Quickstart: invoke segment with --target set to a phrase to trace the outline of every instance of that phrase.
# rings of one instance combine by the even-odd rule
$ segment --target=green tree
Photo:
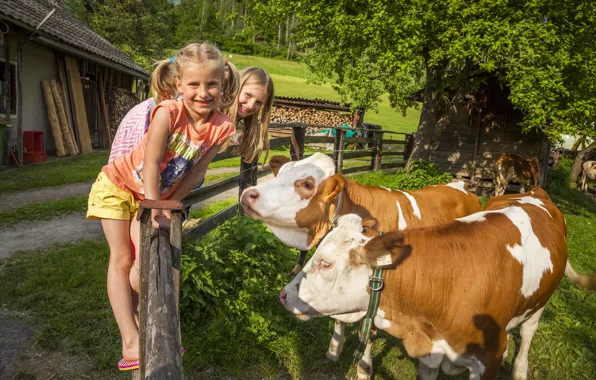
[[[526,115],[521,126],[526,129],[540,129],[553,139],[564,133],[596,134],[594,123],[596,119],[596,12],[592,2],[580,0],[480,0],[472,2],[465,0],[434,1],[421,0],[304,0],[297,2],[290,0],[270,0],[264,5],[289,10],[301,20],[295,31],[310,70],[321,80],[334,78],[342,99],[354,107],[374,109],[383,93],[388,91],[391,104],[404,112],[413,104],[412,93],[423,88],[423,106],[412,158],[427,159],[442,130],[465,99],[465,95],[476,90],[488,76],[497,77],[499,82],[510,89],[510,102]]]

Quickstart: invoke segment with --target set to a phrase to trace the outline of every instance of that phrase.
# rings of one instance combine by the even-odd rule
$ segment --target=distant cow
[[[580,182],[580,191],[588,191],[588,184],[589,180],[596,180],[596,161],[586,161],[582,166],[582,170]]]
[[[419,359],[419,379],[436,379],[440,368],[450,376],[470,370],[470,379],[495,380],[507,353],[508,333],[521,324],[521,346],[513,367],[513,379],[526,379],[530,346],[544,308],[566,271],[573,270],[568,263],[565,239],[565,222],[562,214],[541,188],[521,195],[497,200],[487,210],[434,227],[391,232],[378,236],[364,230],[362,218],[354,214],[341,217],[338,226],[327,235],[301,273],[281,291],[280,300],[284,307],[302,320],[323,316],[339,316],[356,321],[366,314],[370,297],[369,279],[375,267],[387,267],[383,274],[384,285],[380,295],[380,304],[374,319],[375,326],[402,340],[408,355]]]
[[[286,245],[303,250],[307,250],[317,245],[323,239],[339,216],[351,213],[355,213],[363,217],[372,217],[376,219],[376,228],[381,231],[393,231],[419,227],[427,227],[468,215],[481,210],[480,202],[475,195],[467,191],[467,187],[462,181],[445,185],[433,186],[413,191],[400,191],[379,187],[363,185],[334,172],[334,160],[323,154],[317,153],[312,156],[299,161],[292,161],[282,156],[271,157],[270,164],[276,178],[245,190],[242,195],[241,202],[247,216],[263,222]],[[333,338],[326,356],[331,360],[337,360],[342,350],[345,326],[341,317],[337,316]],[[370,362],[370,354],[360,363],[359,372],[365,371]]]
[[[524,193],[526,188],[533,188],[538,186],[539,172],[539,166],[536,158],[507,153],[502,153],[497,159],[495,163],[495,196],[499,196],[504,194],[510,181],[517,182],[520,184],[520,193]]]

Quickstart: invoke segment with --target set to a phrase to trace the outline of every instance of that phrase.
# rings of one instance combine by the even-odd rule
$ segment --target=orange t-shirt
[[[160,175],[160,189],[161,199],[167,199],[180,184],[182,179],[212,146],[222,144],[235,133],[235,126],[231,119],[217,110],[213,110],[210,119],[197,130],[188,117],[182,100],[167,100],[160,103],[153,112],[152,117],[159,108],[165,108],[169,114],[169,135],[166,147],[159,167]],[[142,173],[144,157],[148,134],[146,134],[141,143],[135,150],[121,156],[102,168],[102,170],[110,181],[117,186],[130,193],[138,200],[144,199],[144,187]]]

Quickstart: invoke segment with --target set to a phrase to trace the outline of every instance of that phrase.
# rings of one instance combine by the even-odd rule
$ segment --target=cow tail
[[[576,272],[568,261],[567,261],[565,273],[570,281],[572,283],[579,287],[589,290],[596,290],[596,274],[591,275],[581,275]]]

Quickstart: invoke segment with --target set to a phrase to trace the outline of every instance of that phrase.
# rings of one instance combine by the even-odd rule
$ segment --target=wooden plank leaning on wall
[[[80,143],[81,153],[83,154],[92,152],[92,147],[85,106],[82,88],[81,78],[76,59],[72,57],[65,57],[67,72],[69,79],[70,94],[74,105],[74,116],[76,129],[78,132]]]

